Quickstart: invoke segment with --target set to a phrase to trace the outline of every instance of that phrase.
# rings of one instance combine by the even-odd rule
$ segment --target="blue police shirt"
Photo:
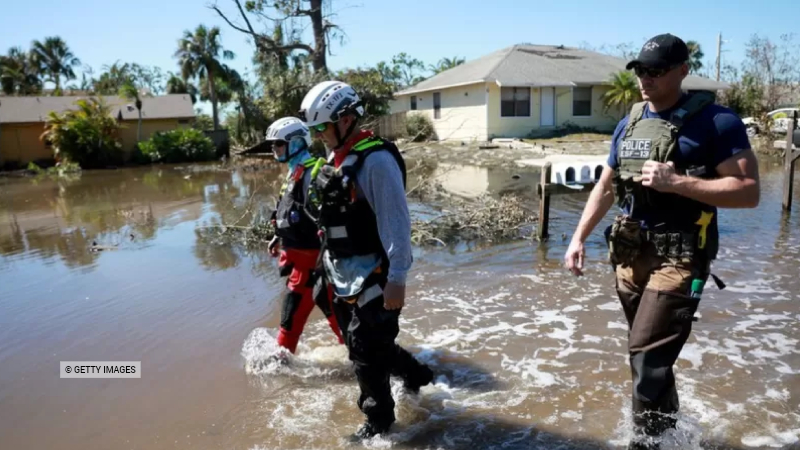
[[[714,168],[727,159],[736,154],[751,148],[745,126],[739,117],[730,109],[720,105],[713,104],[707,106],[688,120],[679,131],[679,155],[675,156],[686,165],[709,165]],[[618,124],[614,132],[609,157],[607,163],[613,169],[618,168],[617,152],[630,116],[626,115]],[[658,112],[652,112],[646,104],[643,118],[658,118],[669,120],[671,113],[687,99],[688,95],[684,94],[681,100],[672,108]],[[651,217],[652,211],[650,215],[646,213],[639,217],[646,225],[656,219]],[[626,215],[631,213],[625,209]]]

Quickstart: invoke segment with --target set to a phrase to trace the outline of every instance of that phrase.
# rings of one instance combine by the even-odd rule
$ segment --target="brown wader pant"
[[[633,385],[632,394],[633,423],[638,435],[643,433],[649,436],[660,436],[666,429],[675,427],[679,403],[673,370],[673,366],[690,334],[699,299],[689,297],[692,278],[708,279],[708,266],[688,260],[669,259],[657,254],[655,246],[650,242],[641,242],[640,250],[629,265],[619,264],[615,266],[616,278],[616,289],[629,325],[629,354]]]

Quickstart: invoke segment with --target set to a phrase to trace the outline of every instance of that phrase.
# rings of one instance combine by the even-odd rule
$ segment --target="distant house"
[[[24,166],[32,161],[52,160],[54,152],[49,143],[43,142],[40,137],[44,131],[46,118],[51,111],[62,112],[76,108],[75,102],[87,96],[52,97],[0,97],[0,167],[14,162]],[[168,95],[142,98],[142,139],[147,140],[156,132],[191,126],[195,116],[190,96],[185,94]],[[133,102],[117,96],[101,96],[112,110],[112,116],[124,125],[119,133],[124,152],[130,152],[135,148],[138,122],[138,111]]]
[[[544,133],[557,127],[571,123],[578,126],[613,131],[621,112],[615,111],[604,112],[602,97],[609,89],[608,82],[612,74],[624,69],[627,61],[609,55],[563,46],[515,45],[468,62],[438,74],[412,87],[396,93],[391,106],[392,113],[409,112],[428,115],[432,120],[440,140],[484,141],[497,137],[523,137]],[[687,91],[699,90],[716,91],[729,88],[727,84],[696,76],[687,76],[683,85]]]

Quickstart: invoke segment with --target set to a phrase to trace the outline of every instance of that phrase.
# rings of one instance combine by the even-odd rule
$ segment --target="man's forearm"
[[[605,185],[601,184],[597,184],[592,191],[585,207],[578,225],[572,240],[578,240],[584,243],[588,237],[597,225],[613,205],[614,201],[614,197],[612,191]]]
[[[672,185],[671,192],[686,197],[717,207],[730,208],[750,208],[758,205],[760,195],[758,182],[751,178],[729,176],[716,179],[703,179],[687,176],[676,175]]]

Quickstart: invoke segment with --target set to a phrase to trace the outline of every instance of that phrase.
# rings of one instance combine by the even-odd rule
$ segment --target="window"
[[[502,87],[501,90],[501,117],[530,117],[530,88]]]
[[[417,110],[417,97],[415,96],[411,96],[410,99],[410,110]]]
[[[592,116],[592,87],[573,87],[573,116]]]
[[[441,98],[440,93],[437,92],[433,94],[433,97],[434,119],[440,119],[441,117]]]

